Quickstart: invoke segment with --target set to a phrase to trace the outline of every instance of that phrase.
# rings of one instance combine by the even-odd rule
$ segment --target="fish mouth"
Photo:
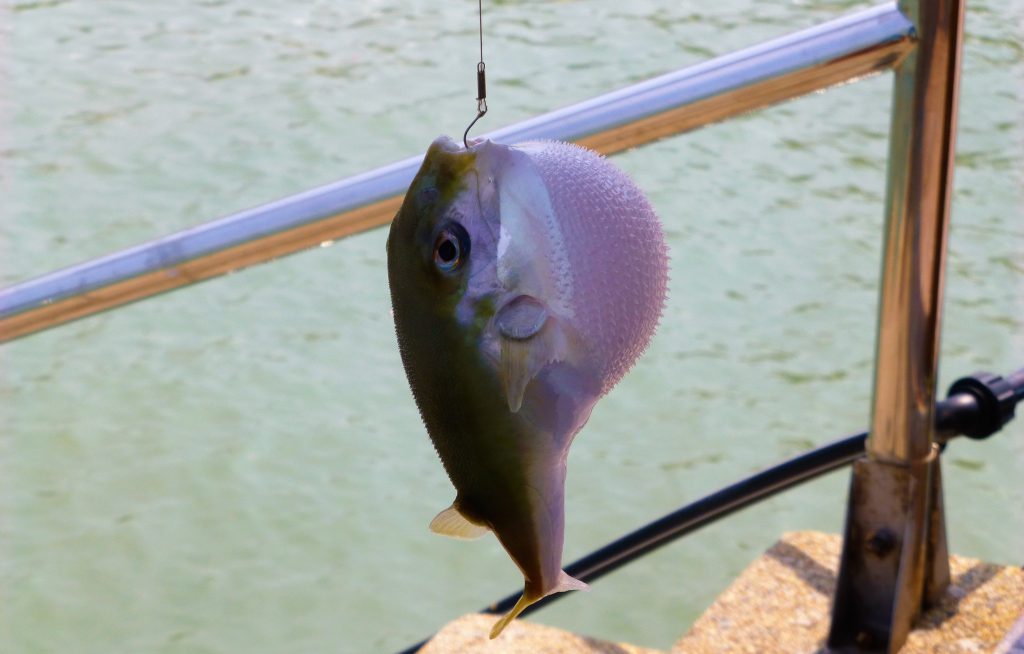
[[[434,140],[428,150],[438,150],[444,153],[453,154],[458,153],[464,150],[462,144],[455,141],[450,137],[446,135],[441,135]]]
[[[468,140],[468,148],[464,146],[463,141],[453,139],[446,135],[441,135],[434,140],[428,150],[443,154],[454,154],[477,153],[483,148],[493,144],[490,140],[482,137]]]

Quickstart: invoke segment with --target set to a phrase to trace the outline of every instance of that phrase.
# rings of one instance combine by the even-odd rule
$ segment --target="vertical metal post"
[[[872,419],[866,457],[855,463],[851,484],[842,557],[828,644],[835,651],[898,652],[921,608],[940,596],[949,580],[939,461],[932,431],[946,247],[953,168],[964,0],[900,0],[899,7],[915,25],[917,45],[896,68],[890,137],[888,182]]]

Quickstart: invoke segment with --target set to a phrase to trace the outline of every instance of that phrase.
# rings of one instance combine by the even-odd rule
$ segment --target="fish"
[[[588,587],[562,570],[565,482],[570,444],[588,420],[595,405],[629,371],[652,338],[664,307],[668,277],[668,252],[661,223],[643,192],[628,176],[595,151],[555,140],[505,145],[481,138],[465,145],[441,135],[430,146],[390,228],[386,246],[389,289],[400,356],[420,416],[456,492],[455,500],[429,523],[432,532],[467,540],[492,532],[522,573],[525,587],[515,607],[496,622],[489,636],[493,639],[528,606],[550,594]]]

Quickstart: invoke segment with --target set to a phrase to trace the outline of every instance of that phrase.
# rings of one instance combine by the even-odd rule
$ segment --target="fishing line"
[[[478,92],[477,103],[477,115],[465,130],[463,139],[465,148],[468,149],[468,133],[478,120],[487,113],[486,92],[485,67],[483,52],[482,0],[478,0],[479,31],[480,59],[477,65],[477,86]]]

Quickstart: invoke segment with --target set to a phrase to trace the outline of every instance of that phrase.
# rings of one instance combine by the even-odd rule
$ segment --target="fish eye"
[[[448,223],[438,234],[435,240],[433,255],[435,265],[443,272],[448,273],[453,272],[461,267],[468,258],[470,247],[470,241],[469,236],[465,229],[458,223]]]

